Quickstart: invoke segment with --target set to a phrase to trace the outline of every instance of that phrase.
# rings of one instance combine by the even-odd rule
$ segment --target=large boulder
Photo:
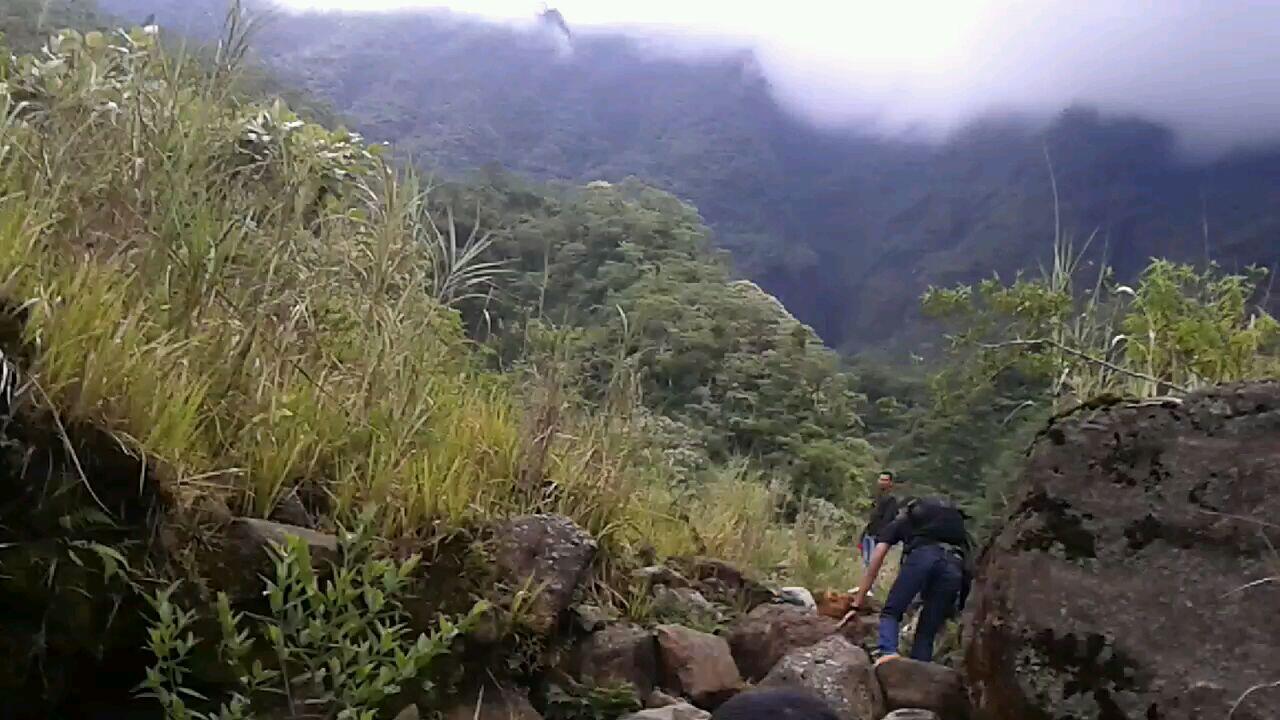
[[[213,588],[226,593],[233,602],[250,600],[261,596],[265,587],[263,579],[274,577],[274,564],[270,548],[285,546],[291,537],[301,540],[306,546],[313,569],[324,573],[337,558],[338,541],[335,536],[306,528],[253,518],[235,518],[221,528],[215,540],[215,549],[202,556],[203,573]]]
[[[545,636],[555,630],[572,601],[575,590],[587,577],[598,546],[592,537],[568,518],[555,515],[528,515],[510,519],[495,529],[495,558],[499,581],[512,590],[526,588],[537,593],[530,608],[529,628]]]
[[[841,720],[878,720],[883,717],[887,709],[869,657],[866,652],[838,634],[815,645],[794,650],[785,656],[760,683],[760,688],[798,687],[811,691],[829,703]]]
[[[663,688],[687,697],[700,707],[713,709],[742,689],[743,683],[727,642],[721,637],[675,625],[661,625],[656,630]]]
[[[656,644],[653,632],[633,625],[619,624],[607,627],[583,639],[573,650],[570,671],[579,680],[591,685],[603,685],[613,683],[628,683],[634,687],[641,702],[646,702],[656,683],[658,670]]]
[[[728,636],[728,641],[738,668],[747,680],[756,681],[764,678],[787,653],[797,648],[810,646],[837,633],[838,620],[816,614],[791,605],[767,604],[759,606],[735,623]]]
[[[1181,402],[1150,402],[1091,409],[1055,421],[1034,444],[1012,509],[982,556],[966,629],[965,670],[975,710],[991,720],[1082,720],[1086,718],[1189,720],[1193,718],[1272,719],[1280,705],[1280,676],[1280,583],[1258,581],[1275,576],[1280,514],[1280,383],[1231,386],[1194,395]]]
[[[935,663],[926,663],[904,658],[896,658],[876,666],[876,674],[889,709],[921,709],[935,712],[944,720],[966,720],[969,716],[968,702],[960,674],[954,670]]]

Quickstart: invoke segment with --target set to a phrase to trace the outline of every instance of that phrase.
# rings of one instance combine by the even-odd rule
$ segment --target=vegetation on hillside
[[[1197,263],[1209,256],[1230,272],[1277,262],[1274,243],[1280,220],[1273,211],[1275,154],[1228,158],[1205,167],[1183,163],[1170,130],[1139,118],[1105,117],[1084,109],[1071,110],[1043,129],[999,118],[977,123],[938,146],[814,129],[779,103],[754,58],[747,51],[660,52],[664,43],[583,30],[574,33],[571,53],[551,34],[437,13],[277,14],[257,42],[263,59],[285,78],[335,106],[361,132],[427,167],[460,174],[492,163],[523,174],[580,183],[636,176],[695,204],[716,233],[716,244],[731,251],[736,269],[774,295],[832,345],[855,354],[890,349],[890,357],[943,350],[915,301],[927,287],[976,282],[996,271],[1005,278],[1051,260],[1053,194],[1043,172],[1046,145],[1055,161],[1065,217],[1105,240],[1118,281],[1133,283],[1152,256]],[[180,32],[209,33],[224,4],[221,0],[104,0],[104,5],[138,18],[154,11],[162,25]]]
[[[898,470],[911,494],[945,492],[983,516],[1000,501],[1026,444],[1050,416],[1106,397],[1180,394],[1208,383],[1280,375],[1280,326],[1268,313],[1268,273],[1155,259],[1131,281],[1093,245],[1074,248],[1058,233],[1042,273],[930,288],[923,313],[949,330],[941,364],[847,366],[811,329],[753,282],[739,280],[697,209],[616,167],[579,167],[569,178],[612,177],[619,181],[541,185],[490,168],[471,180],[438,183],[389,159],[386,150],[275,99],[262,75],[244,70],[249,27],[235,14],[212,48],[186,48],[148,28],[124,32],[62,32],[37,53],[0,56],[0,461],[24,479],[41,467],[13,454],[12,428],[35,428],[70,457],[76,473],[6,490],[3,507],[31,510],[0,525],[0,550],[22,549],[23,564],[7,563],[0,596],[27,598],[152,598],[157,616],[147,691],[183,718],[191,622],[167,581],[196,580],[201,524],[213,517],[273,517],[298,506],[323,530],[357,526],[340,598],[319,592],[299,545],[280,549],[270,616],[241,617],[220,602],[221,660],[235,670],[245,695],[228,704],[222,717],[241,717],[254,693],[287,693],[295,684],[272,673],[301,663],[311,668],[303,680],[333,710],[374,713],[402,682],[447,678],[432,665],[462,627],[447,619],[402,657],[386,649],[411,640],[397,629],[409,564],[392,563],[386,550],[467,544],[498,520],[535,511],[567,515],[601,542],[596,600],[634,617],[626,571],[643,558],[708,554],[811,587],[846,587],[856,575],[848,542],[880,461]],[[880,257],[869,243],[836,254],[868,260],[870,282],[899,296],[896,261],[930,263],[975,247],[952,237],[956,219],[929,200],[910,212],[928,228]],[[3,26],[22,48],[52,18],[91,24],[90,8],[64,3],[16,5]],[[788,272],[809,272],[828,249],[778,251],[777,237],[747,232],[787,217],[737,227],[747,237]],[[68,635],[103,633],[67,623],[48,642],[44,618],[30,624],[31,676]],[[1073,140],[1078,118],[1056,130],[1079,150],[1119,128],[1105,123]],[[243,635],[270,639],[276,664],[253,665]],[[968,259],[990,271],[1037,255],[1012,249],[1004,260],[981,252]],[[1106,162],[1081,151],[1062,173],[1078,180]],[[1011,209],[998,199],[1000,227],[1016,228],[1035,200]],[[121,529],[136,521],[156,532],[165,555]],[[100,462],[80,453],[105,446],[139,464]],[[329,653],[318,638],[365,651],[367,663]],[[126,518],[143,494],[166,519]],[[456,107],[437,139],[475,117]],[[1132,268],[1139,249],[1122,243],[1111,253]],[[301,606],[333,621],[304,628]],[[966,216],[974,203],[953,197],[947,206]],[[965,277],[963,270],[923,273],[925,279]],[[637,125],[637,158],[653,149]],[[958,163],[989,162],[990,147]]]
[[[840,359],[772,297],[750,282],[733,280],[725,261],[711,249],[708,232],[695,211],[670,195],[632,181],[617,185],[599,183],[551,195],[505,175],[491,175],[485,184],[448,189],[452,206],[490,208],[469,223],[492,228],[483,256],[500,265],[493,291],[462,305],[468,328],[495,348],[500,363],[512,365],[551,351],[575,362],[570,372],[583,378],[582,392],[598,403],[624,383],[658,420],[649,433],[666,436],[684,450],[683,463],[688,481],[723,463],[742,457],[782,476],[796,493],[851,506],[865,496],[864,483],[876,471],[872,448],[862,437],[855,377],[842,370]]]
[[[1180,264],[1217,261],[1228,276],[1275,263],[1276,220],[1267,203],[1272,156],[1230,157],[1207,167],[1184,164],[1168,129],[1136,118],[1103,117],[1086,109],[1071,109],[1042,131],[998,118],[974,124],[938,147],[816,131],[781,108],[748,53],[724,52],[684,58],[652,52],[633,39],[587,32],[575,33],[571,53],[549,36],[439,13],[279,15],[264,27],[256,47],[273,70],[331,103],[359,129],[421,165],[457,176],[487,165],[575,184],[604,179],[616,185],[570,195],[513,180],[492,168],[470,183],[457,220],[468,226],[472,199],[482,195],[482,231],[498,234],[488,257],[514,261],[506,293],[518,302],[461,305],[468,334],[499,346],[504,363],[522,355],[542,320],[559,325],[556,343],[588,348],[582,393],[594,401],[612,368],[637,367],[638,398],[674,434],[716,461],[744,454],[784,471],[811,493],[840,501],[842,477],[869,462],[864,439],[872,437],[891,463],[924,488],[979,496],[986,477],[1005,475],[1049,409],[1031,403],[1023,380],[1006,372],[987,397],[947,401],[929,377],[950,356],[938,322],[922,313],[918,299],[928,288],[972,284],[991,275],[1017,277],[1052,262],[1056,216],[1098,237],[1078,259],[1082,267],[1109,265],[1114,283],[1135,286],[1152,257]],[[697,282],[673,293],[651,278],[622,294],[591,275],[611,241],[590,228],[592,196],[625,198],[637,207],[654,202],[624,188],[633,176],[694,202],[739,277],[748,277],[782,300],[791,314],[858,359],[856,373],[839,375],[797,425],[788,414],[742,421],[740,409],[783,389],[778,401],[793,407],[804,400],[795,381],[827,363],[821,352],[798,351],[795,363],[786,357],[785,320],[764,332],[767,361],[749,343],[732,350],[724,331],[761,330],[745,304],[733,304],[739,314],[703,311]],[[222,1],[110,0],[105,5],[137,17],[154,11],[162,24],[207,37]],[[706,254],[689,266],[686,252],[676,264],[697,272],[717,302],[725,270]],[[537,234],[575,214],[584,224],[573,243],[542,245]],[[663,312],[681,321],[675,332],[647,319]],[[416,58],[412,78],[399,73],[405,54]],[[726,361],[713,383],[705,370],[720,356]],[[702,392],[723,392],[732,403],[702,401]],[[852,402],[867,428],[849,423]],[[1053,158],[1053,181],[1046,176],[1046,154]],[[650,341],[665,349],[633,352]],[[765,388],[761,375],[785,380]],[[684,452],[692,468],[703,461]]]
[[[908,437],[912,444],[928,444],[936,449],[920,459],[924,476],[947,478],[945,469],[927,466],[946,457],[980,488],[987,504],[1002,505],[1026,443],[1050,416],[1107,399],[1180,396],[1215,384],[1280,377],[1280,323],[1265,310],[1269,286],[1265,269],[1252,268],[1243,274],[1230,274],[1213,265],[1201,268],[1158,259],[1151,262],[1133,287],[1118,283],[1110,266],[1089,267],[1069,241],[1055,243],[1054,262],[1037,276],[1024,276],[1007,283],[994,277],[978,284],[932,289],[923,296],[924,312],[947,323],[954,331],[949,337],[948,363],[931,378],[932,402]]]
[[[0,284],[4,419],[60,438],[79,472],[43,486],[12,487],[4,502],[33,508],[20,520],[7,518],[0,545],[47,548],[5,581],[7,598],[77,591],[123,606],[158,580],[188,576],[194,566],[179,543],[211,516],[275,516],[285,504],[301,505],[321,529],[350,526],[361,516],[375,537],[435,546],[517,513],[552,512],[570,516],[601,542],[602,582],[609,583],[642,551],[664,556],[710,553],[765,574],[819,586],[844,586],[853,575],[846,514],[801,496],[810,492],[857,504],[872,452],[857,436],[852,392],[833,355],[772,299],[750,286],[734,283],[706,248],[705,230],[692,210],[670,196],[642,186],[578,188],[519,213],[491,201],[489,188],[432,188],[412,171],[398,169],[357,135],[309,123],[241,77],[237,67],[242,37],[235,31],[210,55],[167,52],[152,31],[60,33],[41,54],[0,57]],[[156,562],[152,545],[121,539],[126,516],[140,494],[157,498],[164,515],[185,527],[162,533],[175,564]],[[83,453],[98,434],[141,466],[126,474]],[[91,585],[66,585],[68,568],[86,568],[86,557],[99,557],[102,577]],[[550,250],[551,264],[528,265],[508,254],[511,242]],[[535,313],[525,304],[535,285],[550,289]],[[491,337],[475,331],[486,316],[495,321]],[[793,488],[790,480],[818,478],[823,484]],[[469,226],[479,198],[482,230]],[[24,659],[35,677],[42,659]]]
[[[384,535],[413,534],[533,509],[565,511],[606,541],[649,542],[671,554],[721,542],[676,523],[676,506],[695,501],[702,485],[677,484],[663,453],[645,452],[655,436],[639,433],[631,415],[636,398],[669,382],[663,363],[692,362],[666,346],[633,374],[650,388],[622,383],[601,355],[638,350],[616,345],[619,327],[591,326],[600,339],[570,349],[586,368],[582,384],[574,375],[541,376],[537,358],[506,373],[488,370],[464,333],[458,309],[468,298],[442,295],[440,268],[459,261],[445,254],[461,220],[437,210],[434,197],[413,173],[396,171],[355,135],[302,122],[279,102],[246,102],[225,53],[212,68],[166,54],[148,33],[63,35],[52,43],[50,60],[24,56],[5,64],[3,295],[24,317],[21,350],[6,349],[34,390],[25,399],[68,423],[92,423],[149,461],[149,469],[180,506],[214,495],[238,511],[264,516],[303,485],[332,500],[326,513],[342,519],[369,502],[379,507],[378,528]],[[715,296],[728,319],[772,328],[795,349],[790,358],[814,383],[841,382],[833,357],[768,298],[692,268],[667,278],[631,254],[641,246],[616,234],[599,242],[598,265],[611,286],[569,290],[598,294],[608,309],[637,332],[658,332],[643,305],[667,291]],[[657,224],[644,252],[662,252],[656,241],[670,238],[688,264],[700,263],[697,221],[686,206],[653,190],[641,190],[658,208],[623,200],[621,190],[585,189],[576,206],[602,228],[645,222]],[[726,372],[730,384],[702,401],[704,427],[744,423],[729,414],[753,375],[739,342],[781,343],[780,339],[741,337],[710,326],[699,371],[708,381]],[[712,462],[769,457],[767,431],[746,426]],[[571,254],[581,239],[563,228],[525,223],[519,232]],[[756,414],[829,412],[821,406],[787,408],[766,392]],[[684,409],[703,382],[665,390],[670,406]],[[497,300],[489,308],[517,307],[530,279],[525,272],[512,287],[516,302]],[[826,432],[833,436],[856,422],[846,404]],[[590,278],[581,267],[542,267],[534,274],[573,273],[576,281]],[[550,440],[532,446],[527,434],[545,432]],[[586,299],[552,298],[564,307]]]

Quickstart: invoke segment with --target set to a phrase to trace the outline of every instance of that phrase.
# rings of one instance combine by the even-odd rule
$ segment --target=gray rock
[[[415,704],[409,704],[395,716],[394,720],[420,720],[420,712],[418,706]]]
[[[632,578],[649,583],[652,586],[663,585],[674,588],[681,588],[690,587],[690,581],[679,573],[668,567],[660,565],[651,565],[637,570],[632,573]]]
[[[530,607],[530,628],[544,636],[553,632],[571,603],[576,588],[586,580],[598,546],[592,537],[569,519],[554,515],[529,515],[510,519],[495,529],[496,559],[499,581],[511,589],[528,588],[538,591]]]
[[[815,645],[790,651],[773,669],[760,684],[760,688],[797,687],[810,691],[826,701],[842,720],[878,720],[886,714],[887,709],[869,657],[863,650],[839,635],[828,638]]]
[[[270,520],[300,527],[313,527],[314,520],[296,492],[291,492],[280,498],[270,515]]]
[[[764,678],[783,657],[792,650],[812,645],[838,633],[838,621],[787,605],[767,604],[756,608],[735,623],[729,632],[728,639],[736,664],[746,679],[756,681]]]
[[[716,624],[723,621],[723,614],[699,592],[691,588],[659,586],[654,592],[652,610],[659,618],[668,618],[678,621],[682,620],[699,621],[691,624]]]
[[[218,548],[202,558],[204,574],[214,589],[226,592],[233,603],[261,596],[265,588],[262,578],[274,576],[274,565],[269,549],[273,545],[284,546],[290,537],[297,537],[307,545],[313,568],[318,572],[325,573],[337,558],[338,542],[336,536],[304,528],[261,519],[236,518],[223,528],[217,540]]]
[[[805,610],[815,613],[817,612],[817,604],[812,594],[807,588],[801,587],[783,587],[778,592],[778,598],[783,603],[799,607]]]
[[[658,671],[657,646],[652,632],[634,625],[620,624],[610,626],[585,638],[577,644],[570,655],[569,673],[578,680],[587,684],[628,683],[633,686],[641,702],[646,702],[655,687]]]
[[[645,707],[651,709],[660,708],[681,703],[683,701],[660,690],[655,689],[649,696],[645,702]]]
[[[728,643],[720,637],[675,625],[662,625],[656,629],[663,689],[688,697],[699,707],[713,709],[742,689],[743,683],[733,659]]]
[[[573,615],[576,626],[584,632],[591,633],[604,628],[611,619],[608,613],[596,605],[581,604],[573,607]]]
[[[1050,423],[1034,445],[1018,483],[1009,511],[981,558],[966,621],[964,670],[975,713],[993,720],[1124,718],[1274,720],[1280,707],[1280,686],[1256,691],[1232,709],[1248,689],[1280,680],[1280,582],[1243,587],[1276,574],[1274,547],[1280,547],[1280,399],[1280,382],[1232,385],[1191,395],[1181,402],[1116,403],[1084,409]]]
[[[960,675],[957,671],[934,663],[926,663],[900,657],[882,663],[874,668],[889,709],[923,709],[935,712],[944,720],[967,720],[969,714],[968,701]]]
[[[775,593],[762,583],[752,578],[739,568],[728,562],[713,558],[699,557],[692,560],[690,570],[698,588],[706,596],[715,601],[742,605],[747,611],[775,599]]]
[[[626,716],[621,720],[709,720],[711,713],[684,702],[678,702],[661,707],[645,709]]]
[[[541,716],[531,704],[525,691],[511,684],[499,684],[487,679],[483,684],[470,686],[457,694],[453,703],[443,714],[443,720],[543,720]]]
[[[893,711],[884,717],[883,720],[940,720],[939,716],[935,713],[929,710],[919,709],[899,709]]]

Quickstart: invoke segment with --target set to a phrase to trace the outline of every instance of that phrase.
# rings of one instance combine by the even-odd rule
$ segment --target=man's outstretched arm
[[[860,607],[870,589],[874,584],[882,567],[884,561],[891,547],[890,543],[878,542],[874,549],[868,567],[852,603],[855,608]]]
[[[891,547],[890,543],[880,542],[874,548],[869,564],[862,581],[852,601],[852,608],[841,621],[841,625],[848,622],[862,605],[868,592],[875,582],[885,559]]]

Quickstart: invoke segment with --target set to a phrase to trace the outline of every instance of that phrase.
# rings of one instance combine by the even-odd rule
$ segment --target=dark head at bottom
[[[755,690],[737,695],[716,709],[712,716],[712,720],[839,720],[838,716],[826,702],[812,693],[803,690],[782,688]]]

